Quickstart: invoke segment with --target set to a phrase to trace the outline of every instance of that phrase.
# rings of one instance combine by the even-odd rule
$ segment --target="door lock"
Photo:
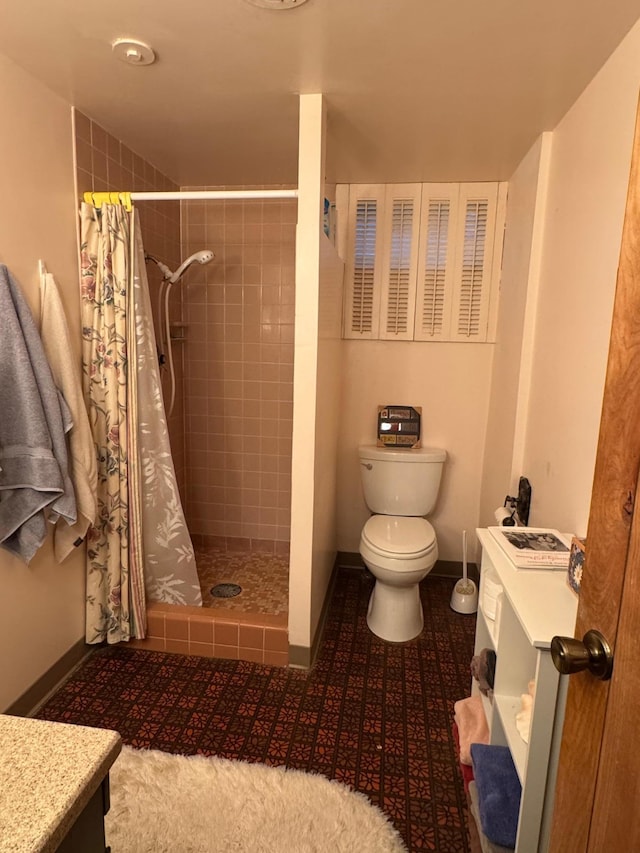
[[[582,641],[574,638],[554,636],[551,642],[551,656],[556,669],[563,674],[572,674],[586,670],[600,680],[610,680],[613,668],[613,654],[611,648],[605,638],[599,631],[592,629],[585,634]]]

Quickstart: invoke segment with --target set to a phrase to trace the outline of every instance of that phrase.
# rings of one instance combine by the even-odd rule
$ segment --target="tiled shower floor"
[[[288,644],[288,556],[259,552],[228,551],[211,545],[194,545],[196,561],[203,599],[203,608],[151,602],[147,604],[147,633],[145,639],[129,641],[132,648],[206,657],[250,661],[284,667],[289,663]],[[240,594],[230,598],[218,598],[211,595],[211,587],[222,583],[238,584],[241,588]]]
[[[205,546],[195,546],[195,555],[202,594],[204,607],[230,611],[271,614],[275,616],[286,615],[288,611],[288,596],[289,562],[288,557],[274,554],[224,551]],[[229,598],[216,598],[211,593],[211,588],[220,583],[231,583],[239,585],[243,590],[239,595]]]

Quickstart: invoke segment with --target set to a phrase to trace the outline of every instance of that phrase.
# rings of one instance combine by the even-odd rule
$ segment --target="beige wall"
[[[493,522],[493,511],[523,473],[533,484],[531,524],[557,527],[582,535],[586,533],[622,223],[640,75],[640,23],[630,33],[555,130],[551,141],[547,135],[533,146],[510,181],[500,325],[494,360],[491,346],[346,341],[338,481],[338,549],[357,552],[360,529],[368,514],[361,493],[356,451],[358,443],[374,441],[376,406],[384,402],[405,402],[423,406],[423,443],[444,447],[450,452],[438,505],[431,517],[437,530],[441,559],[460,559],[459,530]]]
[[[10,120],[11,132],[0,138],[0,186],[13,203],[3,205],[0,214],[0,262],[6,264],[18,278],[34,311],[38,308],[38,259],[42,258],[59,283],[71,329],[79,329],[80,317],[78,290],[76,215],[77,208],[73,156],[75,143],[78,191],[116,189],[178,189],[162,175],[81,113],[76,112],[74,139],[71,107],[4,58],[0,56],[0,109]],[[84,635],[84,550],[80,550],[61,565],[55,564],[49,540],[28,567],[0,549],[0,569],[3,573],[3,594],[0,600],[0,710],[11,704]],[[146,247],[172,266],[180,262],[179,208],[171,203],[156,211],[155,206],[145,202],[139,206]],[[179,476],[184,472],[182,413],[172,424],[172,441],[176,447],[176,465]],[[80,362],[80,336],[78,330],[76,356]],[[150,269],[150,281],[153,287],[154,271]]]
[[[406,404],[422,407],[422,445],[445,448],[448,455],[437,505],[430,517],[436,530],[441,560],[461,560],[461,530],[473,531],[478,524],[480,489],[488,407],[493,344],[481,344],[364,341],[344,341],[344,373],[340,412],[340,436],[338,466],[338,549],[357,553],[361,529],[369,514],[362,495],[357,449],[361,443],[376,443],[377,406],[385,404]]]
[[[20,283],[34,313],[38,310],[38,260],[43,259],[58,283],[71,328],[79,328],[78,272],[76,256],[76,206],[74,192],[71,110],[69,106],[0,55],[0,112],[4,117],[5,131],[0,136],[0,184],[3,202],[0,206],[0,261],[10,269]],[[59,566],[54,560],[49,540],[28,566],[0,548],[0,571],[2,590],[0,597],[0,709],[5,709],[41,676],[84,635],[84,561],[82,552],[75,553]],[[76,356],[79,362],[80,338],[78,331]]]
[[[182,284],[183,306],[188,327],[184,352],[186,385],[185,408],[187,446],[187,517],[191,533],[223,546],[231,538],[248,548],[288,551],[290,525],[294,307],[295,293],[294,279],[296,200],[277,200],[183,202],[183,254],[187,256],[206,247],[215,253],[215,259],[208,265],[191,267]]]
[[[622,225],[640,77],[640,27],[638,23],[554,131],[532,367],[528,418],[523,426],[523,468],[533,485],[532,525],[550,526],[582,535],[586,534]]]

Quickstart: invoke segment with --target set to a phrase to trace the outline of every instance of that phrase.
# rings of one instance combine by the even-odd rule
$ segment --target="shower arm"
[[[163,281],[169,280],[173,277],[174,273],[168,268],[168,266],[161,261],[156,257],[148,253],[145,253],[145,261],[151,261],[157,265],[163,275]]]

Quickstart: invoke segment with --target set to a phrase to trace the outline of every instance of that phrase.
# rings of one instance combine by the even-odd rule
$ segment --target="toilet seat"
[[[371,552],[385,558],[393,558],[397,560],[415,560],[427,555],[437,547],[435,531],[430,523],[426,519],[419,517],[414,517],[379,515],[373,515],[368,519],[361,533],[361,539]]]

